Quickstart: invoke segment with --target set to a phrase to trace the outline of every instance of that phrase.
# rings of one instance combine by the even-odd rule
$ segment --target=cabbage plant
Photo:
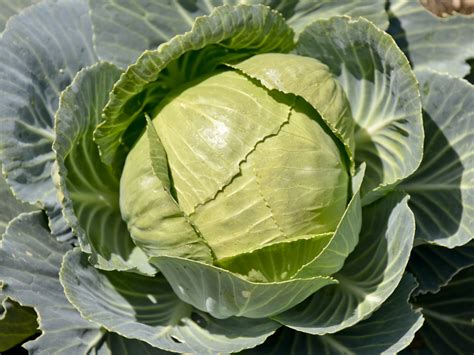
[[[0,282],[0,352],[21,344],[31,353],[50,354],[224,353],[293,354],[370,354],[408,352],[470,353],[474,347],[472,315],[474,265],[473,234],[473,132],[474,88],[466,78],[474,51],[468,44],[474,25],[472,16],[455,14],[439,19],[415,1],[312,1],[200,1],[27,0],[18,2],[0,1],[0,123],[0,156],[4,178],[0,183]]]

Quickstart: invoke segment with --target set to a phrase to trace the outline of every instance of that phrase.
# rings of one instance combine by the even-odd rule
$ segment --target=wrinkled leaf
[[[89,0],[95,36],[94,45],[100,58],[112,62],[121,67],[125,67],[135,61],[142,52],[147,49],[154,49],[175,36],[190,30],[196,18],[211,13],[215,8],[225,4],[230,5],[256,5],[261,4],[269,6],[282,13],[287,20],[289,25],[299,32],[307,25],[317,19],[327,18],[337,15],[364,16],[384,30],[388,25],[387,15],[385,11],[385,0],[336,0],[328,1],[300,0],[295,1],[277,0],[206,0],[163,1],[143,0],[129,1],[125,4],[111,0],[105,0],[99,1]]]

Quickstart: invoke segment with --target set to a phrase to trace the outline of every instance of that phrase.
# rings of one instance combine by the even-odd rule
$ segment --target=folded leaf
[[[176,354],[151,346],[150,344],[134,339],[130,339],[108,331],[104,336],[100,343],[98,344],[88,352],[88,355],[103,355],[101,354],[113,355],[117,354],[124,355],[165,355]]]
[[[333,76],[326,65],[314,59],[300,56],[270,53],[252,57],[234,66],[236,68],[252,78],[256,79],[269,90],[277,90],[289,94],[300,96],[310,104],[313,108],[317,110],[324,122],[335,136],[343,143],[353,169],[354,145],[354,121],[351,114],[351,109],[344,92],[338,82]]]
[[[122,218],[119,207],[119,177],[101,162],[98,150],[92,139],[94,129],[101,119],[100,114],[108,98],[108,93],[122,72],[113,65],[106,63],[99,63],[78,72],[71,85],[61,93],[59,108],[56,115],[54,148],[58,170],[55,178],[64,215],[78,237],[83,249],[91,254],[92,263],[100,268],[109,270],[113,269],[124,270],[134,269],[144,273],[154,273],[153,268],[147,264],[145,254],[133,242]]]
[[[328,20],[316,21],[305,29],[300,35],[296,50],[298,54],[315,58],[326,64],[339,81],[345,92],[356,124],[355,133],[355,160],[359,163],[364,162],[368,165],[362,187],[363,204],[367,204],[376,199],[415,171],[420,164],[423,152],[423,131],[420,99],[416,80],[406,58],[390,36],[363,18],[353,19],[342,17],[335,17]]]
[[[332,277],[338,280],[338,284],[325,287],[301,304],[272,318],[286,326],[305,333],[321,335],[336,332],[354,325],[367,317],[383,304],[388,297],[392,294],[402,278],[412,247],[415,227],[413,214],[408,207],[408,197],[400,193],[392,193],[363,209],[363,222],[361,232],[357,246],[347,259],[342,269]]]
[[[359,236],[362,224],[362,210],[360,198],[360,190],[365,171],[365,163],[360,165],[356,174],[352,179],[352,184],[351,188],[353,195],[334,233],[322,251],[316,257],[301,268],[297,273],[297,277],[307,277],[311,275],[332,275],[342,268],[347,258],[353,251],[359,241]]]
[[[419,310],[414,311],[408,301],[410,295],[416,287],[416,282],[410,274],[406,274],[390,297],[369,318],[362,321],[349,328],[333,334],[320,336],[305,334],[286,328],[282,332],[278,332],[268,340],[268,342],[251,350],[241,353],[247,355],[253,354],[296,355],[309,355],[322,353],[327,354],[362,354],[367,355],[394,354],[408,346],[423,323],[423,318]]]
[[[334,233],[327,233],[325,234],[301,236],[294,240],[275,243],[250,252],[237,255],[233,257],[221,259],[216,262],[216,265],[225,269],[243,276],[252,281],[263,282],[271,282],[282,281],[294,278],[297,273],[303,266],[316,258],[327,245]],[[311,275],[320,275],[317,273],[311,273]]]
[[[84,317],[110,330],[127,337],[141,340],[161,349],[182,353],[235,352],[260,344],[279,327],[277,323],[267,319],[252,320],[236,317],[223,320],[216,319],[183,302],[178,298],[162,275],[151,278],[136,274],[113,271],[100,271],[92,267],[87,261],[86,255],[75,249],[67,254],[61,270],[61,282],[64,286],[66,295],[71,303],[79,310]]]
[[[184,257],[209,263],[213,260],[211,252],[208,246],[175,200],[172,194],[166,153],[151,121],[146,132],[128,155],[122,174],[120,185],[120,207],[122,218],[126,223],[134,242],[147,253],[147,256],[168,255]]]
[[[150,262],[158,267],[180,299],[217,318],[222,319],[234,316],[252,318],[263,318],[280,313],[300,303],[321,288],[336,282],[333,278],[314,276],[310,278],[295,279],[278,282],[251,282],[241,276],[220,268],[190,260],[173,257],[153,257]]]

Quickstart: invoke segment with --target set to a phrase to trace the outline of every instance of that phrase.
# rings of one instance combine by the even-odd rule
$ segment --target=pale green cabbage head
[[[155,116],[148,127],[149,134],[142,135],[128,154],[121,177],[120,188],[120,210],[134,241],[151,255],[178,254],[177,244],[183,249],[180,256],[206,261],[232,269],[240,256],[264,249],[283,254],[300,239],[327,238],[334,232],[346,208],[350,195],[348,159],[342,144],[322,120],[316,109],[294,94],[268,90],[257,80],[232,67],[195,80],[169,93],[154,111]],[[283,62],[290,56],[295,65],[301,64],[314,71],[329,71],[320,61],[290,55],[272,54],[252,57],[253,64],[263,68],[272,57]],[[167,214],[166,204],[176,204],[182,211],[181,216]],[[287,271],[282,270],[281,280],[291,278]],[[299,264],[302,260],[288,260],[287,264]],[[260,273],[255,264],[253,277]],[[272,75],[282,75],[276,70]]]

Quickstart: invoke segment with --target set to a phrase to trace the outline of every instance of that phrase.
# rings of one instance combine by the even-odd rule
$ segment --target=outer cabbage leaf
[[[191,304],[197,308],[210,314],[217,318],[223,319],[233,316],[253,318],[263,318],[280,313],[300,303],[321,288],[337,282],[329,277],[315,276],[304,278],[298,278],[277,282],[253,282],[241,276],[218,267],[190,260],[174,257],[151,257],[150,262],[158,267],[170,284],[176,294],[185,302]]]
[[[3,31],[9,18],[14,15],[18,14],[21,10],[36,3],[41,0],[18,0],[14,1],[8,0],[0,0],[0,32]]]
[[[41,202],[50,217],[50,227],[60,239],[71,238],[70,230],[62,217],[51,174],[54,155],[51,148],[54,137],[53,127],[54,121],[53,116],[57,107],[60,93],[71,81],[74,75],[83,67],[97,61],[92,46],[92,33],[86,2],[81,0],[63,0],[59,1],[47,0],[37,5],[29,7],[9,21],[9,25],[0,38],[0,83],[3,93],[0,97],[0,156],[8,182],[18,198],[31,203]]]
[[[7,183],[1,174],[1,162],[0,165],[0,240],[8,224],[13,218],[17,216],[23,212],[28,212],[38,208],[29,204],[21,202],[15,198]]]
[[[451,249],[439,246],[426,244],[415,247],[412,252],[409,264],[409,269],[416,277],[420,285],[416,293],[424,293],[428,292],[435,293],[439,291],[440,287],[445,285],[461,270],[470,266],[474,265],[474,240],[464,245]]]
[[[326,18],[337,15],[364,16],[384,30],[388,25],[387,15],[385,11],[385,1],[381,0],[330,0],[319,1],[307,0],[197,0],[169,1],[137,0],[125,2],[106,0],[99,1],[89,0],[95,34],[94,45],[100,58],[112,62],[121,67],[125,67],[135,61],[144,50],[153,49],[177,35],[190,30],[196,17],[210,14],[215,8],[224,4],[231,5],[256,5],[261,4],[269,6],[282,13],[292,28],[299,32],[307,25],[317,19]]]
[[[420,100],[417,83],[408,62],[391,37],[363,18],[355,20],[344,17],[335,17],[328,20],[316,21],[305,29],[300,36],[296,50],[298,54],[313,57],[325,63],[340,82],[345,92],[351,107],[353,117],[356,122],[355,137],[356,143],[355,158],[358,163],[364,161],[368,165],[362,188],[363,203],[367,204],[377,198],[416,170],[421,161],[423,150],[423,131]]]
[[[183,302],[176,296],[164,277],[160,275],[152,278],[136,274],[113,271],[99,271],[88,264],[86,256],[77,249],[67,253],[61,271],[60,277],[69,301],[80,311],[83,316],[125,337],[138,339],[161,349],[178,352],[198,352],[202,353],[235,352],[261,343],[278,328],[278,324],[268,319],[251,320],[237,317],[222,320],[216,319]]]
[[[435,16],[417,1],[405,0],[389,0],[389,6],[390,26],[388,31],[394,38],[400,47],[406,54],[416,69],[432,69],[461,77],[469,73],[470,68],[466,60],[474,57],[474,47],[472,43],[472,34],[474,30],[474,16],[456,14],[443,18]]]
[[[144,343],[134,340],[123,338],[116,334],[107,333],[96,324],[85,320],[69,302],[64,294],[63,288],[59,281],[59,273],[64,253],[71,248],[68,243],[58,243],[51,234],[46,224],[46,219],[41,212],[22,213],[9,224],[0,248],[0,280],[4,281],[5,285],[2,293],[24,306],[33,307],[36,312],[24,308],[15,312],[13,321],[19,321],[19,311],[23,315],[29,314],[30,318],[27,322],[31,330],[36,321],[36,313],[38,317],[39,328],[43,333],[37,338],[24,344],[30,353],[50,354],[54,353],[83,354],[104,354],[120,345],[132,354],[134,350],[152,354],[162,354],[158,350]],[[9,322],[6,332],[2,331],[2,335],[12,331],[14,322]],[[5,319],[10,317],[7,311]]]
[[[111,0],[105,0],[99,1],[89,0],[94,31],[94,45],[100,58],[111,62],[124,68],[135,61],[144,50],[155,48],[177,35],[190,30],[196,17],[207,13],[207,9],[202,9],[203,1],[163,1],[141,0],[122,2]]]
[[[191,31],[175,37],[168,42],[161,45],[157,50],[144,52],[135,64],[131,65],[120,79],[111,94],[110,99],[104,110],[105,121],[96,130],[95,137],[100,149],[103,161],[108,164],[114,164],[120,168],[124,160],[125,155],[145,124],[145,113],[149,113],[149,117],[154,117],[153,111],[161,99],[172,89],[206,73],[214,71],[218,64],[244,58],[261,52],[287,52],[293,48],[293,33],[279,14],[263,6],[241,6],[235,7],[223,6],[214,10],[209,16],[201,17],[195,22]]]
[[[23,213],[9,224],[0,248],[0,280],[4,280],[5,286],[2,291],[7,296],[17,301],[22,305],[33,307],[39,315],[39,327],[42,331],[42,335],[36,339],[23,345],[31,352],[48,353],[61,352],[84,353],[103,336],[98,326],[83,319],[80,315],[66,299],[58,277],[63,255],[70,247],[67,243],[59,243],[51,235],[46,225],[45,218],[41,212]]]
[[[175,354],[152,346],[144,342],[134,339],[129,339],[112,332],[107,332],[98,344],[88,351],[87,355],[138,355],[136,354],[145,355],[166,355]]]
[[[112,62],[121,67],[126,67],[135,61],[146,49],[155,49],[161,44],[171,39],[175,36],[191,30],[194,22],[197,17],[210,14],[215,8],[225,4],[231,5],[246,4],[266,4],[269,0],[232,0],[228,1],[216,0],[155,1],[151,0],[135,0],[131,2],[121,3],[113,0],[97,1],[89,0],[95,36],[94,44],[100,58]]]
[[[422,95],[424,115],[424,124],[426,133],[424,158],[421,165],[414,175],[400,185],[400,188],[411,195],[410,206],[415,214],[417,226],[417,242],[426,242],[451,248],[457,246],[463,245],[473,238],[474,224],[474,126],[473,122],[474,102],[474,86],[464,80],[447,75],[430,71],[416,71]]]
[[[357,17],[361,16],[366,18],[382,29],[388,28],[388,20],[385,8],[385,1],[379,0],[321,0],[317,1],[311,0],[299,0],[297,1],[289,1],[285,3],[294,3],[294,6],[288,5],[288,7],[281,10],[287,19],[289,25],[294,29],[296,33],[300,33],[310,24],[316,20],[323,19],[327,19],[334,16],[345,15],[353,17]],[[279,1],[280,5],[286,1]]]
[[[424,325],[420,330],[418,334],[420,339],[417,343],[421,346],[420,353],[451,354],[466,354],[471,353],[474,346],[474,309],[472,305],[474,301],[474,268],[472,266],[461,271],[446,285],[441,288],[439,292],[432,294],[419,295],[412,301],[416,306],[421,308],[425,321]]]
[[[101,117],[101,112],[108,98],[108,93],[122,72],[111,64],[100,63],[78,72],[71,85],[61,93],[59,108],[56,114],[55,137],[53,148],[56,154],[57,170],[55,181],[58,187],[58,193],[65,217],[79,239],[82,249],[92,254],[92,263],[99,268],[124,270],[135,269],[145,273],[153,273],[153,268],[147,264],[145,254],[133,242],[125,224],[122,219],[119,207],[119,177],[101,162],[97,147],[93,141],[93,132]]]
[[[359,242],[354,250],[347,259],[342,269],[332,276],[340,283],[325,287],[304,302],[286,312],[276,315],[274,319],[289,327],[302,332],[320,335],[336,332],[354,325],[374,312],[392,293],[400,281],[405,270],[413,243],[415,224],[413,215],[408,206],[408,197],[400,193],[394,192],[364,208],[362,217],[363,221]]]
[[[283,355],[309,355],[322,353],[327,354],[362,354],[366,355],[393,354],[403,349],[413,340],[415,333],[423,325],[423,318],[420,311],[414,311],[408,301],[409,296],[417,284],[411,275],[406,274],[390,297],[368,318],[351,327],[331,335],[317,336],[302,333],[287,328],[271,337],[265,344],[242,353],[246,355],[254,354]]]

